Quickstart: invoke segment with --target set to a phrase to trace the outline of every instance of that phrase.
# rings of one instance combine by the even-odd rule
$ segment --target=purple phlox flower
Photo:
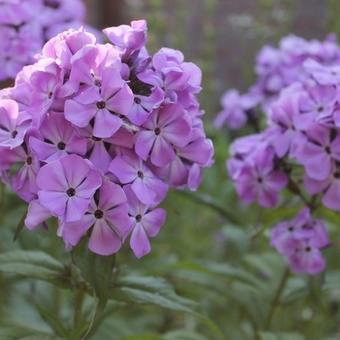
[[[304,70],[314,78],[316,82],[322,85],[339,85],[340,83],[340,66],[338,65],[324,65],[312,59],[307,59],[303,64]]]
[[[200,105],[197,97],[195,93],[187,91],[188,90],[184,90],[182,91],[178,91],[177,94],[177,99],[180,104],[185,108],[192,117],[201,117],[206,112],[200,108]]]
[[[239,129],[245,125],[248,119],[247,113],[256,107],[258,103],[258,98],[250,93],[242,95],[236,90],[228,90],[223,96],[221,100],[221,104],[223,109],[218,115],[214,121],[215,128],[221,128],[225,124],[231,129]]]
[[[141,72],[137,75],[140,80],[146,83],[157,87],[161,87],[165,91],[165,96],[169,102],[177,102],[177,93],[186,90],[197,94],[201,88],[201,71],[195,64],[188,62],[184,62],[184,55],[179,51],[167,48],[163,48],[153,56],[152,63],[152,68],[147,68],[145,71]]]
[[[86,233],[91,230],[88,246],[91,251],[102,256],[107,256],[118,252],[132,227],[130,220],[129,221],[127,198],[122,188],[118,185],[106,180],[94,196],[84,216],[78,221],[64,223],[62,227],[62,236],[66,244],[75,246]]]
[[[14,101],[9,99],[2,99],[0,102],[0,147],[8,147],[12,149],[22,144],[27,131],[30,127],[32,121],[26,116],[20,115],[18,104]]]
[[[51,108],[53,104],[56,99],[58,90],[61,85],[61,79],[60,71],[58,67],[52,59],[40,61],[36,64],[30,76],[30,88],[32,95],[31,107],[30,111],[35,113],[32,113],[33,121],[38,128],[41,122],[47,111]]]
[[[3,172],[4,177],[3,180],[11,186],[12,190],[18,194],[22,199],[28,202],[35,198],[36,198],[38,188],[36,184],[36,177],[40,167],[40,162],[31,151],[28,147],[26,142],[20,146],[11,150],[9,149],[3,149],[0,153],[0,168]],[[26,136],[26,141],[30,137]]]
[[[34,200],[33,200],[29,203],[28,208],[27,215],[25,219],[25,223],[26,227],[30,230],[34,230],[38,228],[41,224],[51,217],[52,217],[51,213],[48,209],[41,205],[38,199]]]
[[[334,124],[338,129],[340,126],[340,107],[339,103],[336,103],[335,107],[334,105],[333,118]]]
[[[143,257],[151,251],[151,247],[149,239],[150,238],[157,236],[166,219],[166,213],[164,209],[146,205],[140,202],[129,185],[123,188],[128,198],[129,206],[129,214],[132,226],[132,230],[130,240],[130,246],[137,258]]]
[[[2,66],[0,73],[0,79],[14,78],[23,66],[34,61],[34,55],[42,45],[43,41],[41,35],[41,28],[33,24],[26,24],[14,27],[4,26],[0,26],[0,38],[2,42],[2,49],[0,53],[0,58]]]
[[[290,266],[294,272],[299,273],[303,273],[311,275],[315,275],[323,271],[326,267],[326,263],[319,248],[313,246],[309,240],[300,240],[295,250],[295,253],[288,257],[289,262]]]
[[[76,20],[82,21],[85,19],[86,11],[85,5],[82,1],[78,0],[45,0],[41,2],[43,3],[42,10],[38,17],[39,22],[44,26],[49,26],[57,23],[64,22],[70,22]]]
[[[280,67],[282,62],[282,58],[281,54],[279,50],[273,47],[269,46],[265,46],[259,53],[256,58],[256,67],[255,69],[258,76],[260,77],[259,82],[263,88],[265,93],[272,95],[278,93],[286,84]]]
[[[121,50],[124,57],[125,58],[129,57],[133,52],[138,51],[143,48],[147,41],[147,22],[144,20],[136,20],[131,22],[130,26],[128,25],[122,25],[117,27],[113,27],[107,28],[103,30],[104,33],[112,43],[112,44],[116,46]]]
[[[279,43],[279,47],[281,51],[282,51],[284,55],[296,58],[302,57],[307,54],[313,53],[314,49],[312,45],[313,45],[313,41],[309,42],[303,38],[291,34],[287,36],[282,38]]]
[[[246,159],[252,156],[252,154],[256,154],[256,150],[266,148],[268,145],[267,137],[265,133],[260,133],[258,134],[249,135],[242,137],[238,138],[231,144],[230,149],[230,157],[227,161],[227,167],[229,175],[231,179],[235,179],[238,175],[243,166]]]
[[[340,167],[338,162],[334,161],[333,160],[330,175],[326,179],[322,180],[317,180],[310,177],[306,174],[304,178],[304,185],[306,189],[309,194],[314,195],[322,192],[322,201],[323,205],[330,209],[337,211],[340,211]]]
[[[271,118],[270,134],[269,138],[270,142],[273,146],[278,157],[282,157],[287,154],[293,155],[295,150],[296,145],[295,140],[298,133],[296,127],[294,123],[294,117],[299,114],[299,93],[292,93],[291,89],[282,92],[279,99],[271,105],[270,120]]]
[[[186,113],[182,106],[178,104],[170,104],[152,112],[150,119],[144,123],[143,128],[136,134],[135,147],[136,153],[145,161],[150,157],[151,162],[155,165],[161,167],[170,163],[176,156],[176,151],[175,147],[184,147],[190,141],[192,132],[191,125],[192,123],[190,117],[186,115]]]
[[[274,206],[278,203],[279,197],[279,192],[287,185],[288,181],[287,176],[281,171],[274,169],[274,151],[270,148],[265,148],[261,150],[257,150],[256,154],[247,162],[246,162],[237,175],[235,179],[234,179],[237,191],[240,197],[245,203],[249,203],[255,200],[257,200],[261,206],[269,208]]]
[[[101,170],[105,175],[107,172],[110,164],[115,155],[115,148],[125,148],[132,149],[134,144],[133,143],[134,136],[126,128],[122,127],[115,133],[113,137],[109,138],[99,138],[94,136],[92,127],[88,126],[87,128],[79,129],[79,135],[87,140],[87,149],[86,156],[93,164],[96,168]]]
[[[305,137],[306,137],[304,142],[298,149],[295,155],[297,159],[305,168],[307,175],[313,179],[322,181],[328,178],[332,171],[333,161],[340,161],[340,136],[335,131],[320,125],[314,125],[306,132]]]
[[[86,45],[94,45],[96,42],[96,37],[92,34],[86,31],[82,28],[77,30],[71,29],[61,33],[49,40],[45,45],[42,50],[41,58],[50,58],[54,59],[59,66],[65,68],[70,71],[71,67],[71,60],[74,55]]]
[[[296,248],[298,245],[302,235],[310,237],[310,232],[308,235],[304,235],[305,231],[302,230],[307,230],[307,226],[311,226],[313,223],[309,208],[305,208],[300,211],[296,217],[291,220],[283,221],[279,223],[272,229],[271,238],[271,243],[276,249],[279,253],[283,255],[288,256],[294,253]]]
[[[29,19],[30,13],[27,7],[27,3],[30,1],[21,0],[23,1],[15,0],[9,0],[5,1],[1,1],[0,6],[0,24],[5,25],[21,25],[24,21]],[[34,8],[36,9],[36,2],[33,1]]]
[[[60,113],[52,112],[46,116],[39,129],[40,136],[38,138],[33,136],[29,138],[29,143],[32,149],[35,153],[40,161],[49,162],[56,160],[68,154],[72,154],[85,155],[87,148],[87,141],[79,136],[73,126],[69,122],[65,120],[64,116]]]
[[[168,189],[168,186],[151,171],[145,164],[142,159],[138,158],[131,152],[126,151],[115,157],[111,163],[109,169],[109,171],[115,175],[122,184],[131,184],[131,188],[141,202],[148,205],[155,205],[159,203],[164,199]]]
[[[214,152],[212,143],[209,139],[199,136],[198,138],[194,139],[184,147],[177,149],[175,158],[168,166],[156,169],[156,173],[162,178],[165,178],[168,184],[175,187],[182,187],[187,186],[192,190],[196,190],[201,180],[201,168],[208,166],[212,163]]]
[[[65,106],[65,118],[78,127],[86,127],[94,118],[93,135],[99,138],[109,138],[122,126],[123,122],[120,115],[126,116],[130,112],[133,102],[133,93],[120,74],[121,70],[121,62],[117,59],[112,61],[109,66],[100,65],[97,67],[91,63],[94,67],[87,67],[87,63],[85,59],[80,58],[74,65],[75,69],[74,77],[88,86],[75,97],[66,101]],[[93,49],[89,51],[92,55],[92,51],[97,51]],[[99,54],[103,51],[99,48]]]
[[[296,217],[289,221],[284,221],[275,226],[272,231],[271,244],[276,248],[278,252],[287,257],[289,263],[293,271],[300,273],[304,273],[312,275],[318,273],[323,270],[325,266],[325,262],[322,256],[321,250],[329,245],[328,233],[324,223],[320,220],[313,219],[308,208],[303,208]]]
[[[150,95],[146,95],[134,94],[134,102],[130,111],[128,115],[129,120],[134,124],[139,126],[145,123],[149,116],[152,111],[158,109],[164,99],[164,92],[158,87],[154,87],[151,91]]]
[[[79,0],[22,0],[14,1],[0,2],[0,36],[2,44],[2,50],[0,53],[0,59],[2,66],[0,73],[0,79],[13,78],[20,70],[24,66],[34,62],[34,58],[46,41],[61,30],[64,30],[72,27],[77,28],[83,24],[85,18],[86,10],[83,1]],[[68,57],[68,63],[70,59],[65,50],[58,43],[57,51],[59,56],[64,62]],[[43,55],[37,56],[40,60]],[[96,32],[96,30],[88,28],[91,30]]]
[[[316,122],[328,125],[332,124],[333,119],[333,114],[338,95],[338,91],[335,86],[323,86],[315,84],[311,86],[308,86],[306,90],[300,95],[299,102],[299,108],[300,114],[295,116],[294,120],[296,127],[302,130],[306,130],[309,126]]]
[[[93,168],[89,162],[76,155],[68,155],[60,159],[52,162],[42,167],[37,176],[37,184],[39,188],[38,195],[40,203],[54,214],[66,222],[77,221],[84,215],[95,192],[101,186],[102,179],[99,173]]]

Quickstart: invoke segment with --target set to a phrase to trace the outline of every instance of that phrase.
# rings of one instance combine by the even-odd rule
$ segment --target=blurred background
[[[148,20],[149,26],[149,42],[153,48],[157,49],[164,46],[181,49],[187,58],[195,61],[204,71],[204,90],[202,95],[205,107],[209,114],[214,114],[218,108],[219,98],[223,91],[231,87],[245,90],[252,80],[255,55],[262,46],[267,43],[276,43],[282,36],[291,33],[307,38],[322,39],[330,32],[340,32],[340,5],[338,0],[86,0],[89,10],[89,22],[99,28],[123,24],[131,20],[144,18]],[[209,98],[209,102],[204,99]]]

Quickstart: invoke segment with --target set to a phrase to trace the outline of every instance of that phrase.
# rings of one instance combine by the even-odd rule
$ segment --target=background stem
[[[266,320],[265,325],[265,329],[270,329],[272,320],[276,310],[279,306],[282,295],[287,282],[289,277],[290,271],[288,268],[286,268],[279,283],[278,287],[276,291],[269,310]]]

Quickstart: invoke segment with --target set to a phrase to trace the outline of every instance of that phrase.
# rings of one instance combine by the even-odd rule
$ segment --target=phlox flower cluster
[[[240,197],[246,204],[255,201],[260,205],[266,208],[272,208],[278,205],[280,201],[280,193],[285,189],[302,200],[313,212],[322,206],[335,211],[340,211],[340,83],[340,62],[326,64],[311,58],[304,60],[296,77],[296,81],[282,89],[267,105],[266,126],[261,132],[236,139],[231,146],[231,156],[227,163],[228,171]],[[294,251],[292,256],[291,249],[286,251],[275,240],[273,243],[277,250],[288,258],[293,270],[310,274],[314,274],[323,269],[324,265],[318,251],[326,245],[326,241],[314,247],[314,235],[310,241],[307,237],[308,249],[312,249],[308,256],[316,255],[313,261],[308,257],[308,261],[304,252]],[[301,215],[292,222],[299,225]],[[325,228],[321,227],[324,234],[323,240],[327,239]],[[307,224],[318,225],[323,222],[307,222]],[[333,46],[330,41],[324,46]],[[311,46],[319,46],[315,41]],[[274,230],[282,230],[277,226]],[[325,47],[324,53],[329,52]]]
[[[271,243],[279,253],[286,257],[293,271],[297,273],[306,273],[311,275],[316,274],[323,270],[326,264],[322,254],[321,250],[329,245],[328,234],[324,223],[320,220],[312,218],[308,208],[305,208],[300,211],[296,217],[291,220],[279,222],[272,230]]]
[[[42,47],[47,40],[60,32],[72,27],[77,28],[81,26],[85,18],[86,11],[82,0],[0,0],[0,38],[1,42],[0,61],[1,66],[0,73],[0,80],[15,78],[16,74],[21,70],[23,66],[34,62],[34,56]]]
[[[151,251],[149,238],[156,236],[166,219],[166,211],[158,206],[165,199],[169,187],[194,190],[200,185],[202,169],[212,164],[213,148],[211,141],[205,137],[202,115],[197,96],[201,89],[201,71],[195,64],[185,61],[181,51],[163,48],[151,56],[145,47],[147,40],[147,25],[143,19],[126,25],[104,29],[110,44],[98,44],[94,35],[82,29],[65,31],[46,43],[35,64],[26,67],[17,75],[14,87],[3,91],[0,103],[0,168],[2,180],[29,205],[25,223],[30,230],[35,229],[51,216],[58,219],[58,234],[69,248],[75,247],[83,237],[88,237],[88,248],[98,255],[110,255],[116,253],[128,238],[135,256],[141,257]]]
[[[216,118],[214,124],[217,129],[226,126],[231,129],[241,129],[248,121],[250,122],[258,117],[260,111],[267,113],[270,109],[270,103],[277,98],[283,89],[298,81],[302,81],[308,77],[310,73],[306,70],[305,63],[307,61],[307,70],[309,65],[312,61],[322,65],[335,66],[340,63],[340,48],[336,42],[334,36],[330,35],[325,41],[311,40],[309,41],[293,35],[289,35],[281,40],[278,47],[274,47],[269,45],[263,47],[257,55],[255,68],[256,80],[254,84],[243,94],[235,89],[229,90],[222,96],[221,101],[222,109]]]

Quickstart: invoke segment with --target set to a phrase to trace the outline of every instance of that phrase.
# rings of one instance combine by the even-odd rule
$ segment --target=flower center
[[[103,218],[104,214],[103,211],[98,209],[98,210],[95,211],[94,215],[96,219],[100,219]]]
[[[142,171],[138,171],[137,174],[138,177],[142,179],[144,178],[144,175]]]
[[[96,85],[94,86],[101,87],[102,84],[100,80],[98,79],[96,79],[94,83]]]
[[[16,138],[17,134],[18,136],[18,132],[19,131],[15,130],[11,133],[11,135],[13,139]]]
[[[26,160],[27,165],[32,165],[33,161],[33,160],[31,156],[28,156]]]
[[[323,106],[319,106],[317,109],[317,110],[319,113],[323,112],[324,109]]]
[[[53,92],[49,92],[48,95],[48,99],[51,99],[53,96]]]
[[[154,133],[158,136],[161,132],[160,128],[158,127],[154,129]]]
[[[106,105],[107,104],[103,101],[98,101],[100,102],[96,102],[98,103],[96,104],[98,109],[105,109]]]
[[[311,247],[309,246],[308,245],[305,249],[306,252],[310,252],[311,251]]]
[[[142,219],[142,217],[139,213],[138,216],[137,214],[135,218],[137,222],[140,222]]]
[[[291,225],[288,229],[291,233],[294,229]]]
[[[59,142],[57,146],[59,150],[65,150],[66,146],[67,145],[63,142]]]
[[[71,197],[75,196],[76,192],[77,191],[73,188],[69,188],[66,193],[67,193],[68,196]]]
[[[140,104],[141,103],[141,99],[137,97],[136,98],[135,96],[134,101],[136,104]]]
[[[258,183],[263,183],[263,178],[262,177],[258,177],[257,180]]]
[[[55,9],[57,9],[61,6],[60,5],[59,1],[53,0],[45,0],[44,3],[45,6],[48,7]]]
[[[332,153],[331,152],[331,148],[328,146],[325,147],[325,152],[328,154]]]

